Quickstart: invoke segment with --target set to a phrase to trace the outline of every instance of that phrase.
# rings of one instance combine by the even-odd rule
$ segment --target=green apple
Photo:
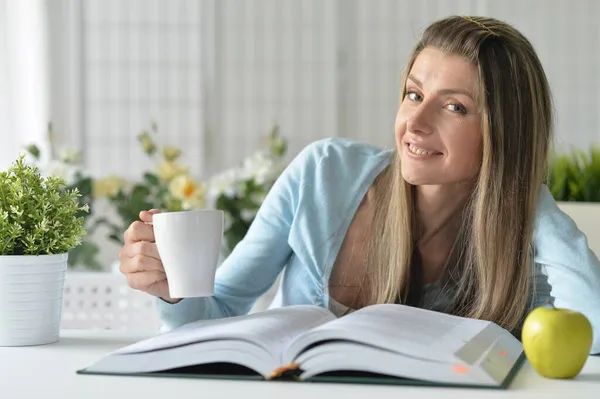
[[[522,331],[522,342],[527,359],[534,369],[541,375],[548,378],[572,378],[578,375],[582,369],[590,353],[593,337],[592,327],[588,319],[581,313],[567,309],[557,308],[550,306],[536,308],[526,317]]]

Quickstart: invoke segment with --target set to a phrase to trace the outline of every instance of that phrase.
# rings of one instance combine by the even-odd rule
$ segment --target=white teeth
[[[423,149],[417,147],[411,144],[409,144],[408,149],[409,147],[409,151],[415,154],[420,155],[434,155],[437,153],[427,151]]]

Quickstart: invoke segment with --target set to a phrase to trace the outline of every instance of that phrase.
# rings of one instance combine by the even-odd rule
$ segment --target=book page
[[[493,343],[499,334],[500,327],[486,321],[469,319],[402,305],[383,304],[366,307],[306,333],[294,340],[287,349],[284,361],[291,362],[305,348],[319,341],[334,340],[343,340],[362,343],[371,346],[420,358],[451,362],[456,360],[460,349],[476,337],[484,344],[465,352],[464,357],[481,357],[483,350]]]
[[[304,352],[295,361],[301,364],[303,372],[299,378],[307,379],[320,374],[335,371],[343,371],[346,376],[349,371],[364,373],[372,373],[405,379],[419,380],[445,384],[476,385],[481,386],[499,386],[503,380],[497,381],[478,367],[469,367],[460,363],[454,364],[427,360],[368,346],[342,341],[333,341],[326,344],[314,347]]]
[[[291,340],[300,334],[334,319],[334,315],[326,309],[310,305],[298,305],[274,309],[263,312],[248,315],[212,320],[204,320],[187,324],[179,328],[139,342],[116,351],[115,354],[127,354],[153,351],[201,342],[227,339],[251,342],[261,347],[277,359],[281,359],[281,353]]]
[[[279,362],[268,356],[257,346],[250,345],[246,342],[238,340],[216,340],[197,343],[155,351],[150,351],[132,354],[105,356],[84,370],[88,373],[130,374],[163,372],[184,367],[226,362],[246,367],[260,374],[265,378],[275,369],[280,366]]]

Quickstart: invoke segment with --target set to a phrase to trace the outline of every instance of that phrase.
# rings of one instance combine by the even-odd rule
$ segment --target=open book
[[[401,305],[384,304],[368,306],[338,319],[326,309],[310,305],[288,306],[250,315],[194,322],[173,330],[130,345],[107,355],[94,364],[78,373],[131,375],[136,374],[215,378],[288,379],[299,381],[314,381],[401,384],[448,385],[506,388],[524,359],[522,344],[506,330],[491,322],[469,319]]]

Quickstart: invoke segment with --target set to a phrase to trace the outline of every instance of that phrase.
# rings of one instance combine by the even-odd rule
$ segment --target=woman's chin
[[[415,186],[434,184],[434,179],[433,179],[429,176],[425,176],[418,174],[408,173],[404,173],[403,171],[402,175],[404,180],[408,183]]]

